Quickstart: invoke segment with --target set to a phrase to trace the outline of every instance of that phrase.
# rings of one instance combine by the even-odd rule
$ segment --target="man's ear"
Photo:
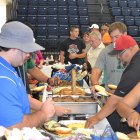
[[[128,48],[131,50],[135,49],[134,48],[134,45],[133,47]]]

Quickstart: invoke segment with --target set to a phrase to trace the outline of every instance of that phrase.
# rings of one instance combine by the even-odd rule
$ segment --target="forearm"
[[[130,114],[134,112],[135,111],[122,101],[120,102],[119,102],[116,109],[120,116],[121,116],[127,119],[130,115]]]
[[[64,63],[64,56],[60,56],[60,61],[63,65]]]
[[[43,112],[39,111],[36,112],[29,115],[24,115],[23,120],[19,123],[10,127],[9,128],[9,129],[16,128],[22,129],[24,127],[32,127],[30,128],[35,127],[37,127],[44,123],[46,120],[47,122],[45,115],[44,116]]]
[[[92,85],[98,85],[99,84],[99,80],[102,72],[100,69],[97,69],[93,68],[92,70],[91,81]]]
[[[113,95],[111,96],[110,96],[106,103],[102,108],[96,115],[96,117],[97,117],[99,121],[107,117],[115,111],[117,103],[123,98]]]
[[[28,95],[29,100],[31,109],[36,110],[34,111],[39,111],[41,109],[42,103],[43,102],[38,101],[40,100],[35,99],[32,97],[30,96],[32,95]]]
[[[28,72],[32,77],[41,82],[46,82],[48,78],[41,70],[40,72],[40,69],[36,67],[33,68],[28,70]]]
[[[40,63],[39,65],[42,66],[44,62],[43,58],[42,60],[41,58]]]
[[[64,52],[60,51],[60,61],[63,65],[64,63]]]
[[[76,58],[85,58],[86,57],[86,53],[83,53],[75,55],[78,57]]]

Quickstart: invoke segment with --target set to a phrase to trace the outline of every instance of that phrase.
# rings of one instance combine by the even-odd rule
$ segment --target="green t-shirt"
[[[31,58],[24,64],[25,70],[27,73],[28,69],[31,69],[35,67],[35,64],[33,59]]]

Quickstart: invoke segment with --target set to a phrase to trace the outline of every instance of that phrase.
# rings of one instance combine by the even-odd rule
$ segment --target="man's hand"
[[[59,116],[65,115],[71,112],[71,110],[63,107],[61,106],[55,106],[55,113],[58,117]]]
[[[45,120],[48,121],[49,120],[54,116],[55,112],[54,101],[53,102],[51,98],[48,98],[43,104],[41,108],[41,112],[43,112],[45,117]]]
[[[77,58],[77,54],[75,53],[70,53],[69,56],[70,59],[74,59]]]
[[[140,116],[138,112],[135,111],[129,115],[127,119],[127,121],[130,127],[134,127],[137,131],[139,129],[140,125]]]
[[[98,117],[97,116],[93,116],[89,118],[88,118],[85,125],[85,128],[91,128],[97,123],[100,121]]]
[[[60,78],[56,76],[56,77],[53,78],[49,78],[48,83],[50,86],[58,86],[61,82]]]
[[[43,68],[43,65],[41,64],[37,66],[40,70],[41,69]]]
[[[91,92],[95,98],[96,96],[97,98],[97,93],[94,86],[92,86],[90,88]]]

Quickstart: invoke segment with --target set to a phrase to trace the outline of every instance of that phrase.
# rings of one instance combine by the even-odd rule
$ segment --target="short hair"
[[[103,23],[102,26],[105,26],[110,27],[110,24],[106,23]]]
[[[115,30],[118,29],[121,33],[125,34],[123,33],[127,32],[127,28],[125,24],[121,22],[115,22],[111,24],[109,28],[109,34]]]
[[[79,29],[79,26],[75,25],[71,25],[73,26],[70,26],[70,32],[74,30],[75,29]]]
[[[10,50],[12,48],[7,48],[0,46],[0,52],[5,51],[6,52]]]
[[[100,40],[102,40],[101,33],[98,31],[92,31],[91,33],[90,31],[90,36],[93,36],[99,39]]]
[[[83,33],[82,37],[84,37],[84,35],[88,35],[89,37],[90,33],[90,32],[87,31]]]

